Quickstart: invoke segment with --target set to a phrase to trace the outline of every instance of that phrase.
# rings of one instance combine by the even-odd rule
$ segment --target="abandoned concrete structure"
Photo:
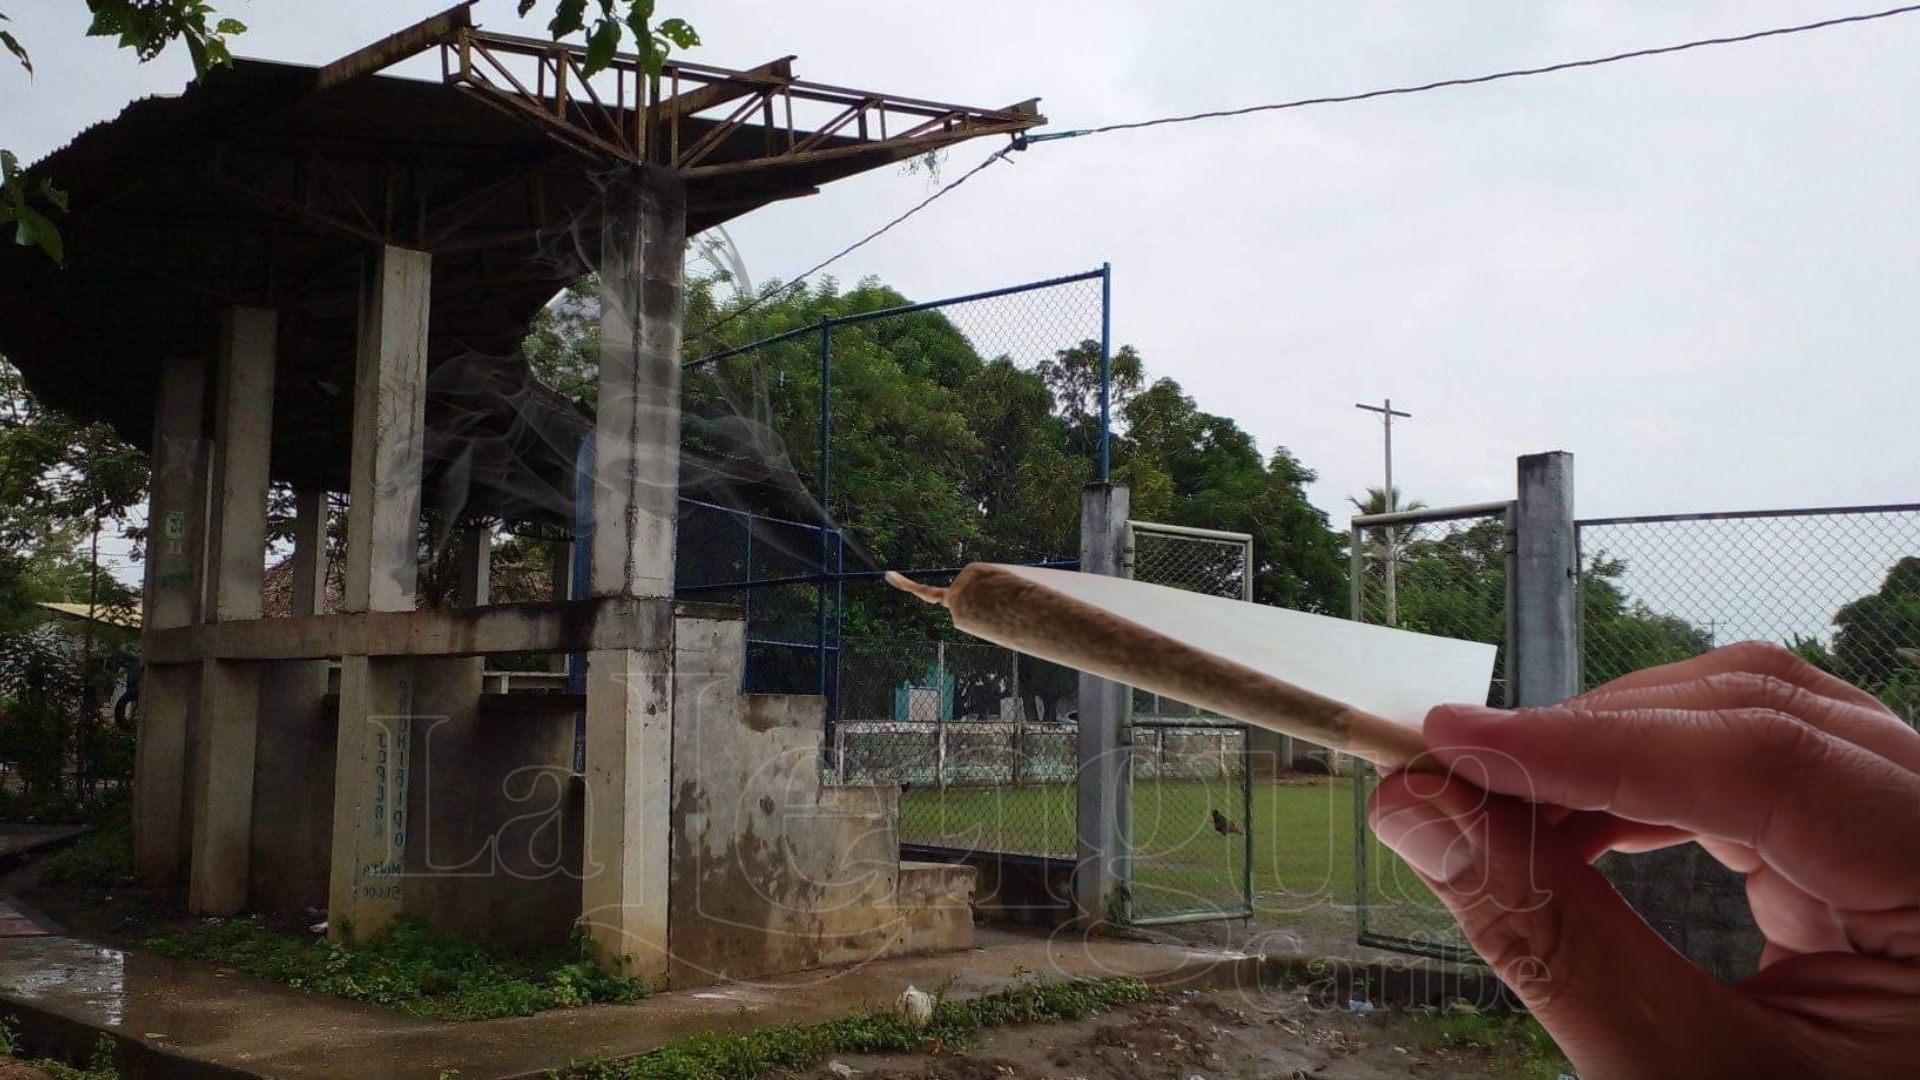
[[[892,787],[820,787],[820,699],[742,694],[738,614],[673,599],[684,246],[689,234],[828,182],[982,135],[1012,135],[1042,122],[1032,103],[984,110],[800,82],[788,57],[743,72],[678,62],[651,78],[628,58],[587,80],[580,50],[474,29],[463,5],[320,69],[243,60],[172,98],[142,100],[34,167],[71,195],[67,267],[15,248],[0,257],[0,344],[45,401],[112,425],[153,454],[135,818],[138,874],[148,884],[184,884],[196,912],[326,907],[335,933],[369,934],[403,914],[459,930],[553,942],[582,919],[597,952],[638,972],[697,982],[969,943],[970,868],[900,863]],[[572,522],[576,453],[593,432],[591,578],[553,604],[487,604],[487,522]],[[515,352],[532,319],[557,290],[597,270],[602,280],[597,412],[589,417],[533,379]],[[586,654],[584,695],[483,693],[481,657],[503,653]],[[464,607],[414,610],[425,512],[463,528]],[[261,617],[271,483],[296,491],[294,616]],[[323,611],[327,491],[348,493],[344,610]],[[436,54],[438,80],[381,74],[397,62]],[[573,773],[575,714],[585,714],[584,776]]]

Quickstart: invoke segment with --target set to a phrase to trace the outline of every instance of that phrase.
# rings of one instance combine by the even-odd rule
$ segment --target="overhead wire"
[[[997,162],[1008,159],[1009,153],[1042,143],[1111,133],[1317,106],[1348,103],[1431,92],[1589,68],[1707,48],[1720,47],[1844,26],[1872,22],[1920,12],[1920,3],[1732,35],[1707,38],[1537,66],[1335,95],[1322,95],[1272,103],[1123,122],[1065,131],[1015,136],[1013,142],[885,224],[775,288],[770,290],[699,331],[697,336],[708,334],[798,287],[814,275],[896,227]]]

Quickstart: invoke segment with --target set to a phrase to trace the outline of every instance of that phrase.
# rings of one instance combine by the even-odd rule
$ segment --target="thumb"
[[[1719,1067],[1749,1060],[1754,1074],[1769,1074],[1785,1060],[1752,1004],[1704,974],[1664,942],[1541,815],[1533,804],[1489,793],[1449,771],[1443,775],[1405,771],[1383,779],[1372,797],[1369,820],[1381,841],[1400,855],[1448,907],[1476,951],[1547,1029],[1584,1078],[1698,1075],[1702,1061]]]

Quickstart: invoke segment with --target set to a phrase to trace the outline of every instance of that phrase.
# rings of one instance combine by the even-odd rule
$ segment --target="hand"
[[[1369,810],[1374,829],[1445,902],[1474,946],[1555,1038],[1584,1079],[1663,1076],[1911,1076],[1920,1064],[1920,736],[1872,697],[1775,646],[1748,642],[1620,679],[1554,707],[1506,711],[1445,705],[1427,715],[1424,734],[1443,772],[1401,772],[1381,780]],[[1758,974],[1734,986],[1721,985],[1679,955],[1633,912],[1591,863],[1606,850],[1646,851],[1690,840],[1747,878],[1748,901],[1765,940]]]

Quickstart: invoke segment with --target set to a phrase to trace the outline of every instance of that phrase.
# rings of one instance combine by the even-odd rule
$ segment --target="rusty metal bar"
[[[381,70],[426,51],[448,40],[454,33],[471,28],[470,6],[478,0],[463,0],[456,5],[353,52],[322,67],[315,75],[314,90],[321,91]]]

